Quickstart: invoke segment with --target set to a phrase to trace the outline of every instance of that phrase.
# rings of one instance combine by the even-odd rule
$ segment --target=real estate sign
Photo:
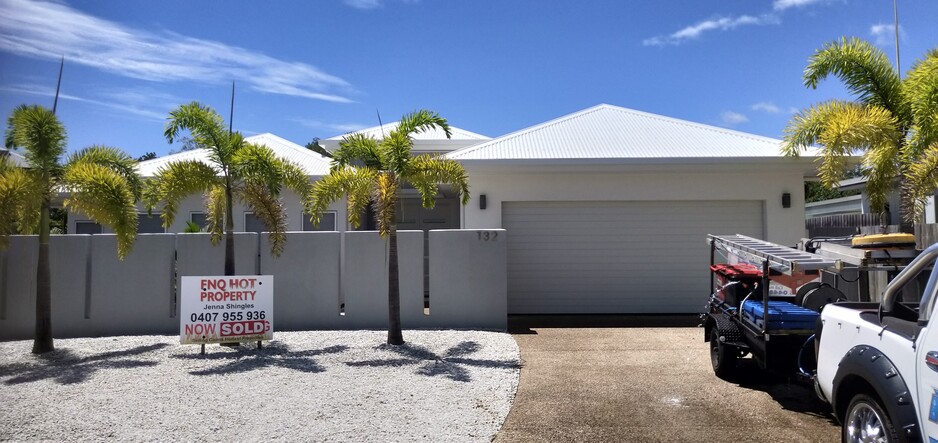
[[[268,340],[273,339],[273,276],[269,275],[257,276],[181,276],[180,340],[182,344],[197,344]]]

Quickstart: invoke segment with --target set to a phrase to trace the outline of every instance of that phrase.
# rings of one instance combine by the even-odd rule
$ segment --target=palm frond
[[[339,143],[339,148],[333,152],[333,157],[331,163],[333,169],[349,166],[364,166],[377,169],[382,169],[384,165],[383,159],[380,150],[378,141],[371,137],[366,135],[353,133],[345,136]]]
[[[917,219],[923,213],[927,198],[933,195],[938,186],[938,142],[935,142],[913,163],[908,166],[905,176],[903,195],[907,196],[907,200],[903,202],[912,210],[905,212]]]
[[[132,157],[117,148],[99,145],[95,145],[81,150],[71,155],[66,162],[66,166],[80,162],[84,162],[102,165],[115,171],[126,179],[130,186],[133,194],[136,200],[140,200],[142,197],[143,182],[137,172],[136,167],[138,162]]]
[[[233,152],[230,146],[229,135],[223,119],[214,109],[194,101],[187,104],[181,105],[170,113],[164,132],[165,137],[169,143],[180,137],[182,131],[188,130],[196,144],[201,146],[211,151],[214,160],[218,161],[221,165],[227,165]]]
[[[432,208],[434,204],[434,198],[438,190],[438,184],[449,184],[461,197],[462,204],[467,204],[470,198],[467,173],[459,162],[437,156],[424,154],[415,157],[411,160],[409,169],[404,176],[405,180],[413,185],[421,194],[423,207]]]
[[[32,106],[20,105],[13,111],[8,119],[5,140],[7,148],[21,147],[25,149],[25,156],[29,164],[34,168],[49,172],[53,176],[58,175],[60,158],[65,152],[67,136],[65,128],[56,116],[49,110],[40,106]]]
[[[34,234],[38,231],[40,207],[44,194],[41,181],[35,172],[19,168],[10,168],[0,171],[0,248],[5,248],[8,244],[8,235],[21,234]]]
[[[824,129],[827,121],[834,115],[853,107],[857,107],[860,105],[840,100],[831,100],[810,107],[795,114],[784,130],[784,136],[781,150],[784,155],[791,157],[798,157],[802,151],[816,144]]]
[[[224,233],[227,204],[225,188],[222,184],[215,184],[205,194],[205,202],[207,225],[206,229],[211,235],[211,244],[218,245]]]
[[[283,179],[280,160],[275,155],[272,150],[262,145],[246,143],[232,156],[232,167],[231,171],[245,183],[251,186],[262,186],[273,196],[278,196]]]
[[[398,200],[399,188],[399,184],[395,178],[394,174],[389,171],[386,171],[379,174],[375,185],[372,190],[372,199],[379,235],[385,237],[391,232],[391,226],[395,223],[396,211],[396,207]]]
[[[841,38],[840,40],[828,43],[812,55],[804,74],[804,85],[814,88],[829,75],[833,75],[841,79],[849,91],[854,94],[861,103],[879,106],[890,110],[903,123],[907,121],[909,110],[902,97],[899,77],[885,53],[871,43],[858,38]]]
[[[347,197],[348,219],[351,225],[356,228],[360,226],[360,216],[363,209],[370,203],[371,191],[378,173],[376,170],[364,167],[360,168],[344,167],[342,168],[333,168],[329,174],[314,183],[307,202],[306,210],[314,224],[318,226],[321,220],[322,215],[328,208],[330,204],[344,197]]]
[[[64,172],[63,181],[70,191],[70,196],[65,201],[65,207],[83,213],[95,221],[110,226],[117,236],[118,257],[123,260],[131,250],[136,234],[138,222],[134,195],[126,179],[118,172],[102,165],[93,163],[79,162],[70,165]]]
[[[448,139],[451,138],[451,129],[446,120],[437,113],[423,109],[404,115],[394,132],[399,132],[407,136],[414,134],[423,132],[430,129],[437,128],[442,129]]]
[[[282,181],[285,186],[294,191],[303,201],[307,198],[312,186],[310,178],[304,170],[298,165],[286,159],[279,159],[279,163],[278,167],[282,175]]]
[[[912,118],[911,138],[909,144],[910,156],[915,157],[922,154],[927,147],[938,141],[938,47],[928,52],[922,60],[917,61],[909,71],[907,76],[903,82],[903,94],[906,100],[911,106]]]
[[[179,203],[186,197],[195,193],[201,193],[211,188],[219,181],[216,170],[210,166],[195,160],[170,162],[158,170],[156,176],[147,182],[148,189],[144,193],[146,199],[144,203],[149,211],[162,203],[161,212],[164,227],[169,229],[175,218]]]
[[[239,195],[243,203],[252,209],[254,215],[268,228],[268,235],[271,245],[271,255],[280,256],[283,252],[286,240],[287,220],[286,213],[281,201],[265,187],[257,184],[249,184],[244,186]]]

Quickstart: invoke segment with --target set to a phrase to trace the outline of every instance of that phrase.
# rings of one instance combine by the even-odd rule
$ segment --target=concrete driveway
[[[782,442],[839,442],[839,427],[810,389],[784,379],[768,376],[750,365],[738,383],[728,383],[715,377],[710,367],[708,348],[695,317],[599,317],[524,317],[510,317],[509,327],[520,346],[523,364],[518,392],[506,422],[496,438],[496,442],[560,441],[671,442],[738,442],[749,441]]]

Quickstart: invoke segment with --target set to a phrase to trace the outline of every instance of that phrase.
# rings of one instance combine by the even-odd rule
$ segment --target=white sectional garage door
[[[709,277],[709,247],[706,242],[706,234],[741,234],[762,238],[764,230],[763,205],[761,201],[628,201],[620,202],[573,201],[569,202],[504,202],[502,206],[502,226],[508,230],[508,313],[524,314],[545,313],[686,313],[701,312],[708,295]]]

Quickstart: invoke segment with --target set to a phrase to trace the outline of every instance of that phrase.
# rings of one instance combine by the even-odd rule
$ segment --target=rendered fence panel
[[[8,248],[4,251],[0,251],[0,339],[27,339],[33,337],[35,325],[36,301],[36,274],[38,254],[38,236],[11,236]]]
[[[117,258],[116,235],[93,235],[91,243],[93,260],[91,290],[91,317],[95,335],[178,334],[178,319],[171,317],[174,249],[175,234],[138,234],[131,253],[123,261]]]
[[[507,233],[503,229],[487,230],[433,230],[429,232],[430,246],[430,282],[431,318],[434,326],[452,328],[474,328],[503,330],[507,328]]]
[[[269,254],[270,249],[269,240],[263,235],[261,241],[261,275],[274,275],[274,331],[285,330],[335,329],[341,327],[341,321],[339,301],[339,264],[340,234],[336,232],[288,232],[284,252],[280,257],[274,257]]]
[[[424,314],[424,297],[425,293],[424,280],[424,231],[400,231],[398,240],[399,262],[399,275],[401,283],[401,317],[402,327],[412,329],[429,327],[432,323],[430,316]],[[430,312],[432,316],[433,302],[431,298],[430,303]]]
[[[50,238],[50,256],[52,303],[52,328],[54,338],[77,337],[86,337],[95,335],[94,325],[90,317],[91,291],[89,275],[95,264],[91,249],[92,235],[57,235]],[[116,250],[103,252],[115,255]]]
[[[345,232],[345,263],[342,279],[342,286],[345,302],[344,329],[387,329],[388,319],[388,302],[387,240],[382,238],[374,231],[362,231],[360,232]],[[400,231],[398,233],[399,271],[402,309],[407,298],[423,298],[423,274],[422,231]],[[416,327],[405,323],[402,313],[402,324],[403,328]]]
[[[188,233],[176,235],[177,262],[177,276],[224,275],[225,243],[224,236],[217,245],[212,245],[210,233]],[[240,275],[257,275],[257,264],[259,249],[257,233],[234,233],[235,253],[235,272]]]

